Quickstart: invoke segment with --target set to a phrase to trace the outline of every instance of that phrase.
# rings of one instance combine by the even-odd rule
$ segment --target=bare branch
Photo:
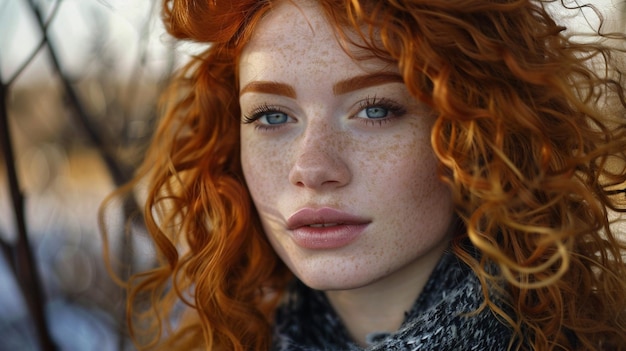
[[[8,153],[7,149],[11,147],[10,141],[8,137],[5,137],[5,134],[9,133],[8,128],[8,122],[3,122],[8,120],[8,109],[6,104],[6,100],[8,95],[8,85],[5,85],[2,81],[2,76],[0,71],[0,121],[0,135],[2,138],[0,141],[0,150],[3,155],[9,154]],[[13,257],[13,247],[0,236],[0,248],[6,260],[9,264],[13,274],[17,278],[17,269]],[[11,162],[4,156],[5,163]],[[9,167],[5,167],[8,173]]]
[[[81,126],[86,133],[89,139],[94,145],[110,171],[115,184],[119,185],[123,184],[129,179],[130,171],[123,168],[122,163],[117,160],[111,147],[110,143],[105,142],[105,138],[98,132],[96,127],[91,122],[92,120],[73,86],[70,81],[65,75],[59,61],[57,53],[53,45],[52,46],[46,31],[46,25],[40,10],[32,0],[27,0],[34,16],[44,37],[44,40],[48,49],[49,56],[51,63],[61,82],[65,93],[69,101],[69,105],[73,108],[76,122]]]
[[[38,7],[34,4],[33,0],[29,0],[30,9],[37,21],[39,28],[44,36],[44,42],[47,47],[51,64],[61,82],[70,106],[74,111],[73,115],[78,125],[80,125],[104,161],[116,185],[121,185],[128,181],[132,173],[129,168],[124,167],[120,160],[116,157],[113,148],[112,150],[113,143],[107,141],[112,139],[104,137],[102,128],[98,128],[92,123],[95,119],[90,116],[70,81],[64,73],[58,58],[55,48],[50,41],[49,37],[45,31],[46,27]],[[133,247],[130,239],[125,236],[122,243],[121,254],[123,263],[128,266],[124,271],[120,272],[121,276],[127,278],[131,272],[132,265]],[[139,213],[137,204],[135,199],[129,199],[124,201],[124,218],[128,218],[134,213]],[[126,341],[121,332],[118,347],[124,348]],[[124,322],[123,314],[118,320],[120,331]]]
[[[15,265],[15,263],[13,259],[13,249],[11,245],[2,238],[0,238],[0,249],[5,257],[6,261],[9,263],[11,271],[15,277],[16,275],[17,277],[17,269]]]
[[[130,101],[134,101],[134,99],[139,89],[139,85],[140,77],[142,73],[142,68],[145,64],[147,56],[148,47],[149,43],[149,35],[150,25],[154,11],[157,2],[153,1],[150,7],[150,15],[146,18],[145,22],[142,27],[139,39],[140,40],[139,47],[139,58],[131,76],[129,82],[129,91]]]
[[[45,304],[41,282],[27,233],[24,206],[24,200],[18,179],[12,144],[11,134],[9,130],[7,100],[9,86],[3,84],[0,76],[0,143],[4,157],[10,193],[18,236],[17,242],[13,248],[4,245],[2,250],[12,252],[15,260],[10,257],[8,261],[12,262],[16,278],[25,299],[35,326],[38,339],[43,350],[57,350],[47,327],[44,308]]]
[[[40,41],[33,51],[8,80],[5,85],[9,88],[14,82],[30,64],[41,50],[46,44],[47,40],[45,35],[43,35]],[[49,25],[52,21],[52,20],[56,15],[61,3],[61,0],[59,0],[54,3],[54,6],[48,19],[44,24],[43,29],[43,33],[46,33]]]

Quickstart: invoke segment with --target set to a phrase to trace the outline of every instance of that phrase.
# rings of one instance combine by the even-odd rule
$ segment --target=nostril
[[[325,187],[334,186],[338,187],[347,184],[351,178],[349,170],[347,166],[339,154],[323,152],[301,154],[295,161],[289,174],[290,182],[296,186],[314,189]]]

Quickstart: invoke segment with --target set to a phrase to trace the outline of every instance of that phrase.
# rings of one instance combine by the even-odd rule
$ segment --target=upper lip
[[[307,207],[299,210],[292,214],[287,220],[287,226],[289,230],[291,230],[306,226],[318,224],[367,224],[371,222],[369,219],[348,213],[335,209],[326,207],[320,208],[311,208]]]

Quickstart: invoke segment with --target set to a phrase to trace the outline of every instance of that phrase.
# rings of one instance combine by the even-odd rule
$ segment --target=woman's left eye
[[[386,108],[382,106],[374,106],[372,107],[368,107],[363,109],[356,114],[356,117],[362,118],[375,119],[384,118],[388,116],[390,111]]]
[[[372,98],[368,98],[361,102],[359,106],[360,110],[353,117],[369,120],[377,120],[381,121],[396,117],[400,117],[406,113],[406,109],[397,103],[387,99]]]

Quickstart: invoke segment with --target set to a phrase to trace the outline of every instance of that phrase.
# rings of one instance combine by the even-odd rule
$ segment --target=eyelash
[[[376,125],[380,126],[391,121],[391,119],[397,118],[406,114],[406,109],[399,104],[387,98],[379,98],[375,97],[368,97],[359,102],[358,112],[353,115],[353,118],[358,118],[368,125]],[[280,107],[269,105],[265,103],[253,109],[250,114],[244,114],[242,123],[247,124],[252,124],[261,118],[271,113],[280,113],[289,116],[287,112]],[[375,107],[381,107],[389,112],[392,116],[376,119],[371,119],[356,117],[356,115],[366,109]],[[257,123],[256,128],[263,130],[271,130],[282,127],[285,124],[268,125]]]
[[[363,122],[369,125],[378,125],[380,126],[391,121],[392,119],[397,118],[403,116],[407,112],[405,108],[399,104],[389,99],[385,98],[378,98],[375,96],[369,97],[359,102],[359,108],[358,113],[354,115],[355,119],[357,114],[366,109],[376,107],[381,107],[387,110],[391,115],[391,116],[378,119],[374,119],[358,118],[364,120]]]
[[[252,110],[250,114],[244,114],[242,124],[252,124],[264,116],[271,113],[281,113],[289,116],[289,114],[281,108],[277,106],[267,105],[269,104],[265,103],[257,107]],[[269,130],[277,128],[284,124],[270,125],[266,125],[258,123],[255,127],[259,129],[265,130]]]

